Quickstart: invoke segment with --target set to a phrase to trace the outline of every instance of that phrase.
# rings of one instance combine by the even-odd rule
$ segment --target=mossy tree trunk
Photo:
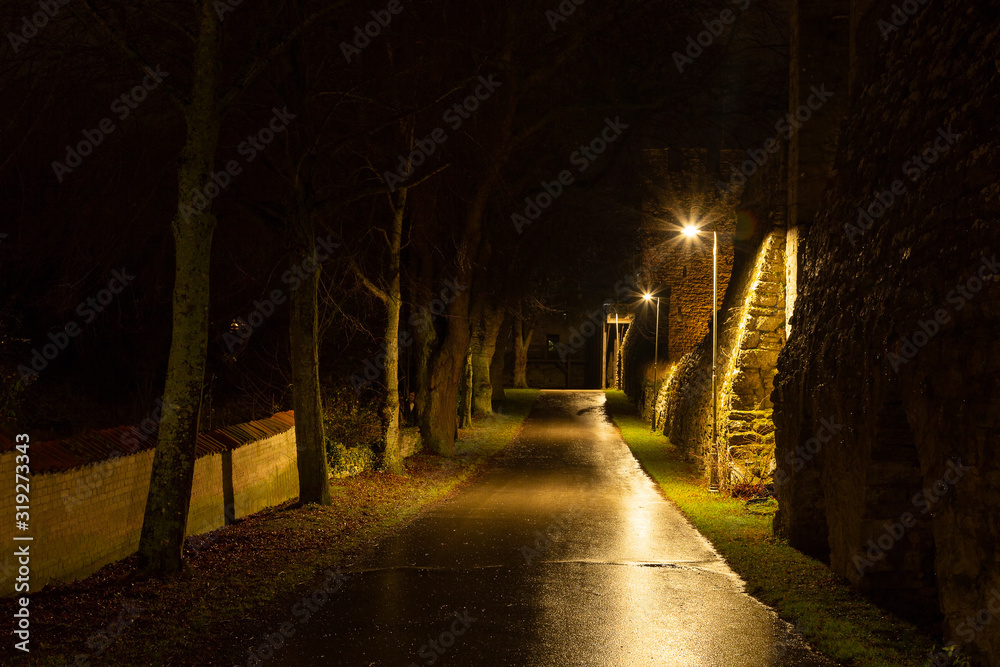
[[[520,315],[514,320],[513,333],[514,354],[513,385],[516,388],[528,388],[526,377],[527,361],[528,350],[534,331]],[[529,327],[525,333],[525,326]]]
[[[389,283],[386,298],[387,320],[384,337],[385,345],[385,368],[386,390],[383,415],[386,431],[385,450],[383,460],[383,469],[393,474],[402,474],[404,470],[399,441],[399,416],[400,410],[398,384],[399,372],[399,340],[400,314],[402,306],[401,285],[401,251],[402,229],[408,189],[402,187],[393,198],[393,223],[389,235],[389,264],[388,269]]]
[[[480,247],[482,223],[501,161],[498,161],[491,172],[483,177],[473,196],[466,216],[462,239],[457,255],[455,283],[460,286],[447,310],[446,329],[429,361],[428,386],[425,411],[421,421],[421,432],[425,445],[433,452],[447,456],[453,456],[458,422],[457,399],[469,350],[471,334],[470,326],[472,282]]]
[[[473,389],[472,412],[476,416],[492,414],[493,384],[491,380],[491,367],[497,346],[497,341],[504,316],[504,308],[486,305],[483,309],[483,313],[471,344],[473,380]]]
[[[386,193],[393,219],[385,233],[388,256],[384,273],[378,284],[359,266],[352,261],[353,270],[361,284],[386,307],[386,322],[383,335],[384,363],[385,391],[382,412],[385,446],[381,463],[384,470],[393,474],[402,474],[404,470],[399,441],[400,402],[399,394],[400,318],[402,309],[401,270],[402,235],[409,188],[400,188],[393,193]],[[411,128],[408,135],[412,144],[413,137]],[[426,360],[418,357],[418,366]]]
[[[175,244],[175,280],[173,288],[172,333],[163,399],[164,408],[159,428],[138,551],[139,570],[148,573],[178,572],[183,566],[182,552],[192,489],[208,340],[209,308],[209,283],[212,238],[216,220],[209,210],[194,211],[192,204],[211,181],[220,125],[220,111],[216,94],[219,43],[218,18],[210,0],[203,0],[200,5],[200,26],[195,53],[191,97],[184,109],[187,130],[179,167],[177,211],[172,222],[172,231]]]
[[[331,504],[329,485],[330,474],[326,454],[322,400],[319,377],[319,346],[318,297],[321,269],[316,252],[315,225],[310,217],[295,223],[301,252],[299,262],[305,277],[291,295],[290,343],[297,463],[299,482],[299,500],[301,504],[317,504],[327,506]]]
[[[417,277],[414,286],[414,307],[410,322],[410,327],[414,340],[415,371],[414,375],[415,385],[415,408],[418,425],[423,428],[424,417],[430,401],[430,366],[434,351],[437,346],[437,333],[433,322],[425,310],[429,306],[427,302],[418,303],[417,294],[423,287],[429,294],[434,284],[434,257],[425,237],[418,237],[413,240],[414,251],[412,256],[413,262],[411,271]]]
[[[472,360],[473,356],[471,350],[466,356],[462,379],[459,408],[459,417],[458,428],[471,428],[473,424],[472,417],[473,396],[474,388],[474,377]]]
[[[490,377],[492,385],[492,400],[501,401],[505,399],[505,367],[507,342],[510,338],[511,324],[509,317],[502,324],[497,339],[496,346],[490,368]]]

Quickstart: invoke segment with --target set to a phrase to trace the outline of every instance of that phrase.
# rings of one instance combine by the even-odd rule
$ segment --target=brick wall
[[[732,199],[723,201],[712,184],[719,176],[704,173],[704,151],[694,151],[687,159],[683,170],[669,169],[670,151],[665,149],[648,149],[643,151],[644,172],[648,194],[642,208],[647,214],[643,228],[643,265],[652,284],[641,287],[655,290],[661,297],[661,335],[669,342],[661,349],[660,360],[665,365],[677,361],[697,346],[709,331],[712,309],[713,269],[713,243],[711,222],[715,222],[719,231],[718,266],[718,295],[720,304],[732,273],[736,224]],[[681,231],[690,221],[700,225],[704,232],[693,239],[682,236]],[[737,157],[733,151],[724,151],[724,162],[727,167]],[[650,321],[647,327],[651,335],[656,326]]]
[[[154,451],[150,449],[71,469],[32,474],[30,485],[30,530],[26,534],[35,537],[31,544],[31,591],[35,591],[50,582],[75,580],[89,575],[105,565],[127,557],[137,550],[150,478]],[[236,519],[298,496],[295,439],[289,412],[266,421],[268,428],[254,427],[264,422],[254,422],[200,436],[198,444],[226,442],[230,451],[204,453],[196,462],[188,524],[188,536],[225,526],[225,505],[234,503]],[[17,564],[8,553],[0,558],[0,593],[13,595]],[[14,494],[0,494],[0,526],[14,526]],[[0,453],[0,479],[13,480],[16,451]],[[281,433],[267,435],[276,428],[285,428]]]
[[[231,452],[231,467],[234,508],[234,516],[238,519],[298,496],[298,475],[294,428],[283,433],[247,444]],[[229,456],[225,454],[220,458],[224,459]]]

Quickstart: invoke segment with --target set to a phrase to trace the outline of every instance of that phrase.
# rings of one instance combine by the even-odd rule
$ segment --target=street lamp
[[[653,395],[651,432],[655,432],[657,405],[657,392],[656,388],[658,361],[658,344],[659,322],[659,304],[660,298],[656,295],[656,326],[654,338],[654,370]],[[652,301],[653,296],[646,292],[643,296],[644,300],[648,302]]]
[[[712,325],[713,336],[712,353],[712,409],[713,429],[712,434],[713,464],[710,471],[710,491],[717,492],[719,488],[719,460],[717,422],[717,363],[718,341],[717,313],[718,261],[718,238],[717,225],[713,219],[712,223],[713,245],[713,278]],[[690,221],[682,230],[683,235],[694,239],[702,230]]]

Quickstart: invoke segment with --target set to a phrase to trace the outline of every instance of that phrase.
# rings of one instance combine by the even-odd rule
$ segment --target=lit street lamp
[[[656,428],[657,396],[656,384],[657,380],[658,356],[659,311],[659,296],[656,296],[656,326],[654,338],[654,370],[653,395],[651,432],[655,432]],[[644,301],[650,302],[653,298],[652,294],[646,293],[643,295]]]
[[[712,407],[713,429],[712,434],[713,464],[710,471],[710,491],[718,491],[719,485],[719,459],[717,425],[717,361],[718,339],[717,314],[718,260],[718,236],[716,223],[712,220],[713,244],[713,280],[712,323],[713,340],[712,349]],[[688,223],[682,230],[683,234],[691,239],[695,237],[702,231],[692,223]]]

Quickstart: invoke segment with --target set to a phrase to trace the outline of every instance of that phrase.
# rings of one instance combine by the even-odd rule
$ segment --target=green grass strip
[[[661,434],[651,434],[649,422],[641,419],[623,391],[607,391],[607,410],[632,452],[669,499],[675,502],[695,527],[707,537],[732,568],[747,583],[747,592],[776,610],[783,619],[795,625],[805,639],[827,656],[845,665],[860,667],[923,667],[934,648],[933,642],[914,627],[870,603],[822,563],[803,554],[772,535],[770,515],[754,514],[746,510],[744,501],[710,492],[694,467],[684,459],[683,453]]]

